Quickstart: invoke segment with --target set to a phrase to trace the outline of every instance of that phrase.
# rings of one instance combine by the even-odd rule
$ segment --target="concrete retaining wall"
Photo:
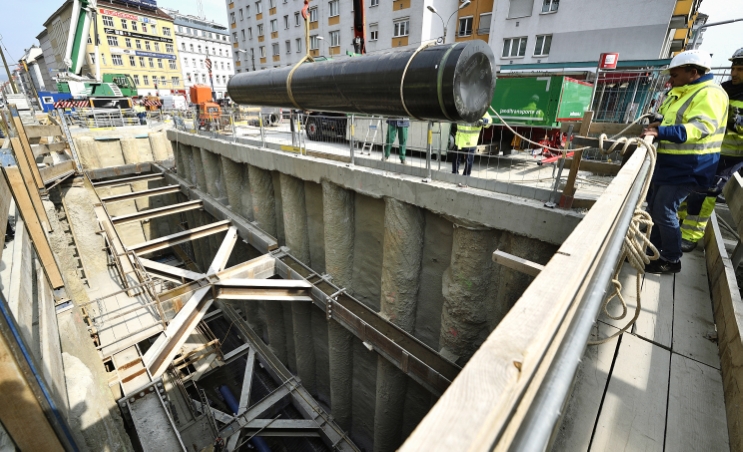
[[[92,136],[77,134],[72,138],[74,142],[84,169],[93,169],[120,166],[126,164],[160,161],[167,161],[173,159],[172,147],[164,131],[145,132],[139,135],[120,137],[114,137],[100,132]]]

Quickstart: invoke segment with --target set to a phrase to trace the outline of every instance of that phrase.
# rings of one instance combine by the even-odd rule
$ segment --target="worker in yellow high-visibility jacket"
[[[464,157],[465,163],[463,174],[468,177],[471,173],[475,153],[481,131],[483,127],[490,127],[492,120],[489,114],[485,112],[484,116],[476,122],[471,124],[457,124],[457,129],[455,137],[455,142],[456,152],[452,164],[452,173],[458,174],[460,159]]]
[[[720,154],[728,112],[728,97],[724,90],[714,82],[711,71],[711,58],[709,54],[696,50],[681,53],[674,57],[668,69],[672,87],[659,109],[659,113],[663,116],[663,121],[650,124],[642,134],[656,137],[660,140],[657,159],[651,183],[647,209],[654,223],[650,239],[660,253],[660,259],[649,262],[644,271],[648,273],[678,273],[681,268],[681,236],[677,214],[680,204],[693,192],[703,192],[712,186]]]
[[[729,108],[727,125],[721,148],[721,154],[716,173],[718,175],[722,174],[725,170],[743,162],[743,47],[735,52],[730,59],[732,63],[731,72],[731,80],[724,82],[721,86],[729,96]],[[714,210],[718,193],[714,191],[704,193],[693,193],[679,209],[679,217],[682,221],[681,227],[682,243],[682,251],[689,252],[696,248],[698,242],[703,238],[707,223]]]

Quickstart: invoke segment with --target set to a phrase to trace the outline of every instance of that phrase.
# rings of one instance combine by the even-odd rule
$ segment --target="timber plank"
[[[28,138],[34,138],[54,136],[64,136],[64,135],[61,129],[58,125],[29,125],[24,127]]]
[[[670,352],[660,347],[629,334],[623,334],[622,339],[596,427],[591,451],[663,451],[666,410],[670,364]]]
[[[566,408],[564,416],[553,443],[552,452],[559,452],[588,451],[594,426],[599,413],[600,404],[608,381],[611,366],[619,341],[613,340],[604,344],[593,346],[589,345],[584,354],[576,375],[574,388]],[[592,329],[591,340],[607,337],[615,333],[618,329],[602,322],[597,322],[596,326]]]
[[[23,157],[20,141],[17,137],[11,137],[11,142],[13,150],[18,166],[13,167],[20,171],[20,179],[27,189],[28,195],[39,219],[45,231],[50,231],[48,218],[43,206],[39,192],[39,187],[36,186],[34,182],[34,177],[29,166],[20,161]],[[36,168],[35,162],[32,168]]]
[[[720,368],[717,345],[706,338],[707,334],[715,331],[713,315],[707,278],[706,264],[703,250],[696,250],[684,255],[681,272],[675,277],[674,302],[673,337],[672,346],[673,351],[689,358],[699,361],[716,368]]]
[[[672,345],[673,318],[674,308],[673,303],[674,275],[666,274],[662,275],[646,273],[644,277],[641,298],[641,313],[636,322],[634,331],[636,335],[669,349]]]
[[[54,142],[56,143],[31,145],[32,152],[35,158],[44,155],[54,152],[58,152],[65,153],[69,146],[67,142]]]
[[[16,139],[11,138],[11,142],[15,141],[20,147],[13,146],[13,152],[18,166],[27,167],[30,171],[32,179],[35,184],[37,189],[43,189],[44,185],[29,142],[25,127],[14,106],[11,110],[11,114],[17,133]],[[24,173],[24,178],[27,176]]]
[[[722,386],[722,377],[719,370],[674,353],[671,358],[671,367],[667,418],[666,451],[699,451],[703,450],[718,451],[729,450],[728,438]]]
[[[56,289],[64,286],[64,281],[52,251],[43,226],[36,212],[31,198],[28,192],[17,167],[3,167],[3,171],[6,181],[11,188],[15,202],[32,240],[36,252],[44,267],[46,274],[51,286]],[[39,192],[32,188],[37,196]],[[46,212],[44,211],[44,218],[46,218]],[[43,205],[39,205],[43,210]]]

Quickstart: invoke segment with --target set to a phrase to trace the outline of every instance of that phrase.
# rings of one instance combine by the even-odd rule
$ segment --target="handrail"
[[[486,340],[433,408],[403,445],[400,451],[457,450],[545,450],[559,419],[559,413],[566,399],[582,353],[608,284],[645,178],[650,167],[646,150],[638,148],[603,194],[506,316]]]

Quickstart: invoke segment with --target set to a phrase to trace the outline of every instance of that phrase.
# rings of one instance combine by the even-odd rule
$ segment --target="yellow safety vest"
[[[743,127],[740,126],[732,129],[728,128],[725,133],[721,149],[721,154],[727,156],[741,158],[743,158]],[[743,101],[739,100],[731,100],[729,102],[731,107],[736,107],[742,111],[743,111]]]
[[[455,146],[458,148],[468,148],[477,146],[481,129],[483,128],[476,124],[457,124],[457,132],[455,138]],[[490,115],[486,112],[481,119],[486,120],[487,124],[486,127],[489,127],[492,122]]]
[[[728,97],[723,88],[711,80],[704,82],[676,87],[670,90],[658,112],[664,116],[661,126],[683,125],[687,134],[687,139],[685,143],[673,143],[669,141],[661,140],[658,150],[658,154],[693,155],[711,154],[720,152],[726,126],[728,110]]]

